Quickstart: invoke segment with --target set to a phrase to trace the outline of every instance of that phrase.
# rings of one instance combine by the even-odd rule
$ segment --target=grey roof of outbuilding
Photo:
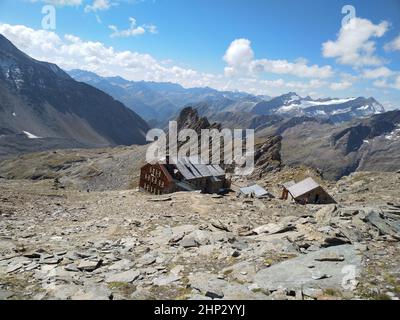
[[[308,178],[288,188],[289,193],[291,194],[293,198],[296,198],[314,190],[319,187],[321,186],[311,178]]]
[[[247,187],[241,188],[240,187],[240,192],[247,195],[251,195],[253,194],[257,197],[261,197],[269,194],[270,193],[260,186],[256,184],[253,185]]]
[[[176,166],[177,168],[186,180],[190,180],[199,178],[210,177],[217,177],[225,175],[224,171],[219,165],[207,164],[195,164],[198,162],[196,158],[182,157],[178,159]]]

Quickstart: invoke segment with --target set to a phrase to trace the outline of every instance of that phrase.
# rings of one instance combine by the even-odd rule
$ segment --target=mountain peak
[[[0,111],[0,128],[15,134],[23,132],[28,132],[33,136],[43,137],[43,142],[47,139],[63,139],[87,146],[107,146],[117,144],[127,145],[137,143],[145,143],[145,133],[149,128],[146,122],[135,113],[103,92],[89,85],[75,81],[65,72],[55,64],[35,60],[22,52],[3,36],[0,36],[0,100],[2,104]]]
[[[7,38],[4,35],[0,34],[0,53],[9,55],[14,56],[22,56],[26,58],[30,58],[26,54],[21,51]]]

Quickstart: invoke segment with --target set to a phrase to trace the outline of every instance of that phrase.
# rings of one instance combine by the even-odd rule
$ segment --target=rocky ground
[[[400,257],[399,253],[400,225],[399,173],[356,173],[335,183],[320,180],[337,201],[337,206],[298,205],[277,199],[261,199],[237,198],[235,191],[224,197],[195,193],[178,193],[167,196],[151,196],[127,187],[119,190],[102,190],[101,186],[109,179],[110,173],[104,173],[108,178],[103,181],[100,174],[85,178],[86,184],[82,184],[82,179],[71,180],[76,166],[55,170],[60,176],[35,179],[0,178],[0,299],[360,299],[400,299]],[[258,182],[279,198],[279,183],[291,179],[311,175],[319,179],[316,173],[309,169],[296,168],[268,174]],[[115,157],[121,165],[128,163],[123,156],[128,150],[123,147]],[[103,159],[89,162],[104,171],[108,162]],[[235,179],[233,189],[248,182]],[[124,185],[129,185],[126,174]],[[130,172],[130,164],[125,169]]]

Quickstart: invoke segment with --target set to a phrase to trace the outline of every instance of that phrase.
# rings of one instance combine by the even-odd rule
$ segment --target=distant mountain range
[[[53,147],[96,147],[118,145],[145,144],[145,133],[149,128],[147,123],[133,111],[103,92],[87,84],[73,80],[70,76],[57,66],[53,64],[35,60],[19,50],[8,40],[0,34],[0,143],[3,148],[8,145],[7,152],[14,148],[24,150],[31,144],[40,149],[46,149],[46,143]]]
[[[119,77],[102,77],[92,72],[80,70],[72,70],[68,72],[71,77],[78,81],[84,82],[104,91],[123,103],[152,124],[157,124],[164,123],[169,119],[177,117],[181,109],[189,105],[195,105],[201,103],[207,104],[208,108],[212,109],[213,113],[225,111],[236,112],[241,112],[250,111],[257,103],[270,98],[266,96],[255,96],[247,93],[226,91],[219,91],[208,87],[200,88],[185,88],[178,84],[140,81],[129,81]]]
[[[354,118],[361,118],[385,112],[384,107],[377,101],[373,98],[363,98],[365,97],[338,99],[334,98],[319,99],[315,100],[310,97],[303,98],[291,91],[290,93],[277,97],[268,101],[261,102],[254,106],[251,112],[261,115],[265,115],[278,114],[290,116],[305,116],[323,118],[328,118],[334,122],[339,122],[348,121]]]
[[[384,107],[372,97],[314,99],[308,96],[304,98],[293,92],[273,98],[266,96],[257,96],[241,92],[219,91],[209,88],[184,88],[178,84],[138,81],[129,81],[119,77],[103,77],[91,72],[80,70],[73,70],[68,72],[75,80],[85,82],[106,92],[129,107],[153,125],[160,125],[177,116],[180,110],[187,106],[191,106],[197,109],[201,115],[217,121],[227,117],[227,123],[232,124],[232,119],[236,119],[238,124],[260,123],[265,117],[257,120],[257,116],[266,116],[295,117],[303,116],[327,119],[333,122],[342,122],[351,120],[355,118],[363,118],[385,112]]]

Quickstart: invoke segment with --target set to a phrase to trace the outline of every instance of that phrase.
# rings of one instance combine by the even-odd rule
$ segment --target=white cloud
[[[368,79],[372,79],[385,78],[393,75],[394,73],[393,71],[386,67],[383,66],[375,69],[370,69],[364,70],[363,75],[364,78]]]
[[[388,43],[384,46],[385,50],[390,51],[400,51],[400,35],[397,37],[392,41]]]
[[[374,81],[373,85],[379,88],[391,89],[400,90],[400,75],[399,75],[391,82],[386,79],[382,79]]]
[[[146,33],[146,31],[153,34],[158,33],[157,27],[154,25],[144,25],[138,26],[135,18],[130,17],[129,19],[130,23],[130,27],[128,29],[124,30],[120,30],[114,25],[109,25],[109,29],[113,31],[111,35],[109,36],[114,37],[129,37],[142,35]]]
[[[58,35],[54,32],[45,30],[37,30],[21,25],[0,24],[0,33],[9,39],[19,48],[35,59],[52,62],[67,70],[77,68],[92,71],[103,76],[120,76],[130,80],[140,81],[138,80],[179,83],[185,87],[202,87],[207,86],[222,90],[239,90],[257,94],[264,94],[275,96],[291,91],[295,91],[302,95],[316,95],[329,92],[329,90],[343,88],[356,80],[356,77],[349,74],[339,74],[341,81],[337,80],[333,84],[324,79],[312,78],[306,81],[300,78],[298,81],[283,79],[264,80],[247,70],[249,72],[234,78],[221,74],[207,73],[182,66],[170,60],[159,61],[149,54],[126,50],[121,51],[97,41],[86,41],[75,35]],[[225,57],[228,66],[235,68],[239,65],[247,65],[250,60],[250,66],[256,61],[251,51],[246,51],[246,45],[241,50],[228,52]],[[400,88],[400,78],[386,83],[387,88]],[[292,62],[309,67],[304,59]]]
[[[259,81],[261,84],[267,87],[274,89],[280,89],[282,93],[290,91],[299,91],[300,93],[309,92],[309,90],[313,89],[317,89],[327,85],[327,82],[316,79],[311,80],[307,82],[291,81],[286,81],[282,79],[278,79],[276,80],[263,80]]]
[[[341,81],[343,82],[339,82],[331,83],[330,86],[331,89],[336,91],[339,90],[344,90],[350,88],[352,86],[352,82],[348,81]]]
[[[385,110],[389,111],[392,110],[400,109],[400,104],[397,102],[389,101],[386,100],[381,102],[381,104],[384,106]]]
[[[85,41],[74,35],[66,35],[62,37],[51,31],[43,30],[35,30],[22,25],[18,25],[0,24],[0,33],[7,37],[11,41],[20,49],[36,59],[55,63],[65,69],[81,68],[92,71],[104,76],[114,76],[118,75],[130,80],[163,81],[175,82],[187,87],[204,86],[211,86],[216,88],[220,88],[226,85],[222,75],[218,75],[198,72],[189,68],[184,68],[177,65],[167,65],[157,60],[150,55],[131,51],[119,51],[100,42],[92,41]]]
[[[282,60],[254,59],[254,53],[251,46],[251,42],[247,39],[236,39],[229,46],[223,58],[227,65],[225,69],[225,75],[230,76],[245,74],[256,76],[258,74],[262,72],[285,75],[292,75],[303,78],[327,78],[332,76],[334,72],[330,66],[325,66],[321,67],[317,65],[308,65],[306,60],[300,59],[294,62],[290,62],[286,60]]]
[[[39,1],[57,6],[79,6],[81,5],[83,0],[29,0],[34,3]]]
[[[102,24],[103,23],[102,20],[98,14],[95,15],[95,16],[97,23]]]
[[[385,62],[375,54],[376,44],[371,38],[380,38],[385,34],[389,26],[388,22],[384,21],[376,25],[366,19],[358,18],[354,18],[354,23],[344,25],[340,30],[336,41],[328,41],[323,43],[322,48],[323,56],[327,58],[336,58],[337,63],[358,67],[366,65],[375,66],[383,64]]]
[[[278,74],[284,74],[293,75],[298,77],[311,78],[328,78],[333,75],[333,71],[331,66],[325,66],[321,67],[317,65],[308,65],[302,61],[298,61],[293,63],[286,60],[271,60],[264,59],[260,60],[256,60],[252,62],[251,67],[255,72],[268,72]]]
[[[142,26],[150,33],[155,34],[159,33],[158,32],[158,29],[156,25],[152,24],[146,24]]]
[[[254,57],[254,53],[251,47],[251,42],[246,39],[236,39],[231,43],[226,52],[223,58],[224,61],[228,64],[228,68],[243,69],[247,69],[249,65],[252,61]]]
[[[107,10],[113,5],[115,5],[110,2],[110,0],[93,0],[93,3],[90,5],[86,5],[85,10],[84,8],[85,12],[92,12],[103,11]]]

